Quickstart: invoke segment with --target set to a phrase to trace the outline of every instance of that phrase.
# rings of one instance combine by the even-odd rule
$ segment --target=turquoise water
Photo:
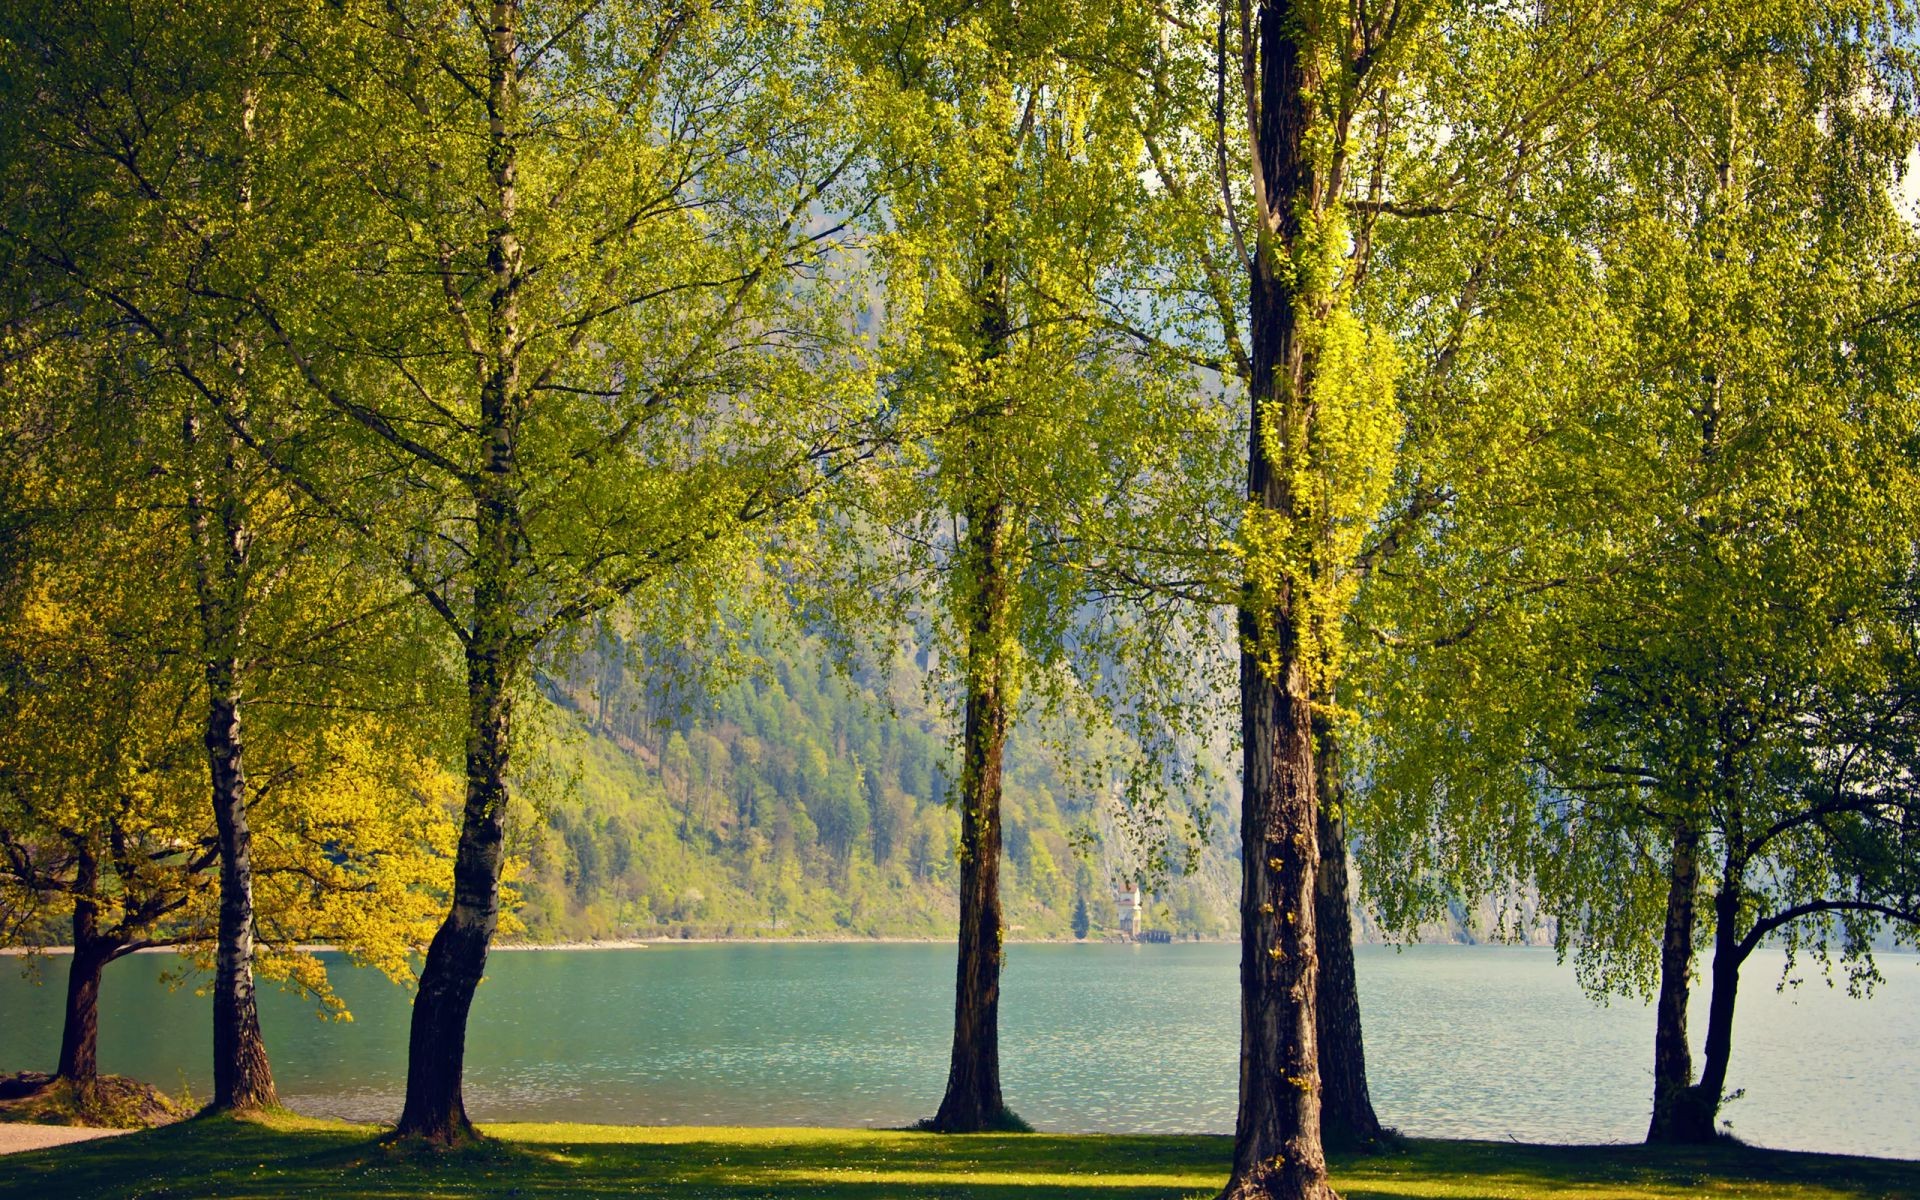
[[[949,1041],[953,954],[951,946],[882,944],[694,945],[625,950],[497,952],[473,1009],[467,1094],[475,1118],[657,1123],[900,1125],[931,1113],[941,1096]],[[1360,947],[1358,964],[1374,1096],[1383,1120],[1411,1134],[1551,1141],[1633,1141],[1643,1133],[1650,1089],[1652,1012],[1636,1001],[1594,1006],[1549,952],[1516,948],[1432,946],[1404,950]],[[1012,945],[1002,1004],[1003,1084],[1010,1104],[1040,1129],[1082,1131],[1230,1131],[1233,1122],[1237,1052],[1237,946]],[[1731,1085],[1746,1092],[1724,1112],[1737,1134],[1759,1145],[1920,1158],[1920,958],[1886,955],[1883,987],[1864,1003],[1817,982],[1776,994],[1779,958],[1753,961],[1740,1002]],[[283,993],[263,994],[263,1019],[282,1095],[296,1110],[364,1119],[391,1117],[400,1107],[410,994],[371,972],[341,968],[335,978],[356,1019],[348,1024],[316,1021],[311,1006]],[[204,999],[160,979],[179,960],[147,954],[113,964],[104,985],[102,1068],[207,1095],[210,1034]],[[57,1048],[65,960],[52,958],[38,987],[0,962],[0,1070],[51,1069]]]

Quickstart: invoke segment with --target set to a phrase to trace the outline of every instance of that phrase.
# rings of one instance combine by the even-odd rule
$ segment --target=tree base
[[[133,1129],[150,1128],[179,1121],[187,1115],[191,1101],[184,1104],[149,1084],[125,1076],[105,1075],[80,1082],[33,1071],[0,1077],[0,1122],[14,1122]]]
[[[1720,1104],[1705,1099],[1695,1085],[1682,1093],[1665,1113],[1657,1112],[1649,1128],[1645,1141],[1648,1145],[1707,1145],[1727,1143],[1737,1144],[1737,1138],[1715,1126]]]
[[[404,1125],[397,1127],[380,1140],[382,1145],[401,1149],[417,1149],[435,1152],[446,1152],[486,1144],[490,1141],[462,1115],[443,1126],[427,1129],[415,1128]]]
[[[995,1112],[980,1115],[975,1119],[935,1116],[915,1123],[911,1128],[923,1132],[947,1134],[992,1133],[1033,1133],[1032,1126],[1009,1109],[1002,1107]]]
[[[277,1095],[271,1102],[257,1101],[219,1105],[210,1103],[194,1114],[194,1119],[225,1116],[243,1120],[256,1117],[290,1116],[295,1115],[277,1100]]]
[[[1376,1124],[1367,1132],[1359,1132],[1324,1121],[1322,1129],[1322,1145],[1326,1152],[1352,1156],[1371,1156],[1398,1152],[1406,1147],[1406,1139],[1395,1130]]]
[[[1278,1160],[1261,1164],[1244,1175],[1237,1175],[1230,1179],[1218,1200],[1342,1200],[1325,1177],[1290,1169]]]

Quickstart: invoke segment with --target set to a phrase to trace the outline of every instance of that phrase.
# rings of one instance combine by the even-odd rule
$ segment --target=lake
[[[474,1007],[466,1076],[469,1108],[475,1119],[714,1124],[902,1125],[933,1112],[944,1084],[951,1023],[953,947],[915,944],[684,944],[622,950],[496,952]],[[1381,1119],[1409,1134],[1570,1142],[1635,1141],[1644,1133],[1651,1084],[1652,1010],[1634,1000],[1595,1006],[1549,951],[1507,947],[1359,947],[1358,964],[1373,1093]],[[1002,1000],[1003,1082],[1009,1105],[1043,1131],[1229,1132],[1233,1128],[1238,1029],[1236,945],[1011,945]],[[1773,1147],[1920,1158],[1920,958],[1884,955],[1885,983],[1865,1002],[1817,980],[1776,993],[1782,959],[1761,953],[1750,964],[1737,1022],[1730,1085],[1746,1092],[1723,1112],[1742,1139]],[[297,1111],[370,1120],[394,1117],[403,1091],[410,992],[336,961],[336,985],[355,1015],[351,1023],[317,1021],[312,1005],[266,987],[261,1012],[282,1096]],[[205,1000],[162,979],[180,960],[143,954],[111,965],[103,989],[101,1067],[207,1096],[210,1024]],[[39,986],[20,976],[17,959],[0,960],[0,1071],[53,1068],[66,960],[51,958]],[[1705,1013],[1695,1009],[1696,1048]]]

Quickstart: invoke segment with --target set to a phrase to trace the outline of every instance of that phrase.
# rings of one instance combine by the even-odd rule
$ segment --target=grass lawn
[[[418,1197],[542,1198],[621,1196],[878,1198],[887,1197],[1076,1197],[1092,1200],[1211,1196],[1223,1182],[1231,1145],[1226,1138],[1195,1136],[937,1135],[903,1132],[800,1129],[670,1128],[543,1124],[489,1126],[490,1144],[440,1156],[385,1148],[369,1127],[278,1116],[259,1123],[209,1118],[71,1147],[0,1158],[0,1196],[8,1200],[83,1200],[114,1197],[325,1199]],[[1920,1198],[1920,1163],[1753,1150],[1730,1146],[1676,1152],[1629,1147],[1546,1147],[1480,1142],[1418,1141],[1394,1155],[1334,1161],[1335,1182],[1348,1200],[1557,1197],[1603,1200],[1681,1197]]]

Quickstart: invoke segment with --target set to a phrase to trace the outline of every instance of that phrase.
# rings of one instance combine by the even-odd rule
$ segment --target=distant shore
[[[542,943],[496,942],[490,948],[492,952],[632,950],[693,945],[899,944],[904,945],[951,945],[954,935],[922,936],[805,935],[748,937],[709,936],[664,936]],[[1433,939],[1410,944],[1359,940],[1354,944],[1374,946],[1427,945],[1471,947],[1485,946],[1540,950],[1552,948],[1537,942],[1468,941]],[[1015,936],[1004,939],[1010,945],[1130,945],[1116,938],[1031,938]],[[35,947],[0,946],[0,957],[72,954],[71,945]],[[1238,944],[1237,937],[1178,937],[1171,944]],[[337,945],[296,945],[295,950],[314,953],[338,953]],[[158,947],[134,951],[138,954],[178,954],[179,947]],[[1901,953],[1897,950],[1879,950],[1875,953]]]
[[[889,944],[944,945],[953,942],[952,936],[924,936],[797,935],[764,937],[714,936],[688,937],[669,936],[544,943],[498,942],[490,947],[491,952],[616,950],[632,950],[701,944],[756,945],[831,944]],[[1041,945],[1098,944],[1126,944],[1109,939],[1024,938],[1014,937],[1005,939],[1010,944]],[[57,955],[72,954],[71,945],[36,947],[0,947],[0,956],[22,957],[36,954]],[[316,953],[340,952],[336,945],[297,945],[294,950]],[[172,954],[181,952],[178,947],[155,947],[132,952],[139,954]],[[1224,938],[1182,939],[1176,943],[1223,943],[1229,940]]]

